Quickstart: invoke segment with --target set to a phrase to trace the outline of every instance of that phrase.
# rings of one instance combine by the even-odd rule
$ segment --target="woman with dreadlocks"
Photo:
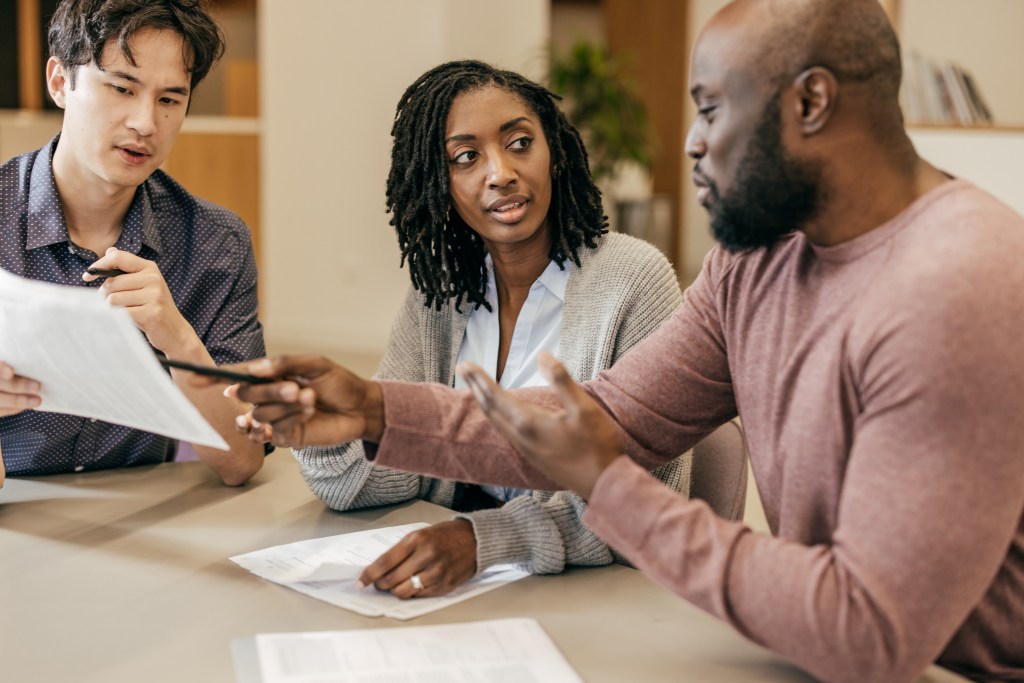
[[[437,382],[463,387],[453,371],[457,362],[472,360],[486,369],[507,389],[545,384],[537,367],[538,352],[553,352],[577,380],[591,379],[659,326],[682,301],[676,278],[666,259],[651,245],[624,235],[607,233],[599,191],[592,182],[581,138],[555,104],[553,93],[522,76],[474,61],[444,63],[424,74],[406,90],[398,105],[393,130],[392,164],[387,182],[387,204],[413,284],[395,325],[377,377],[412,382]],[[328,448],[311,447],[295,452],[308,485],[330,507],[340,510],[394,503],[418,497],[460,511],[455,519],[413,532],[375,562],[383,577],[374,585],[402,597],[443,595],[494,564],[514,563],[534,573],[558,573],[567,565],[603,565],[616,559],[612,551],[580,522],[586,504],[576,494],[472,486],[376,467],[364,458],[361,441]],[[689,459],[687,454],[654,474],[683,494],[689,492]]]

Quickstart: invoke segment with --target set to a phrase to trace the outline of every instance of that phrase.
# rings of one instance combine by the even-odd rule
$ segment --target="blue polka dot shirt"
[[[115,247],[157,262],[178,307],[219,365],[265,356],[262,328],[257,318],[257,276],[250,234],[243,221],[229,211],[193,196],[159,169],[137,189]],[[42,149],[14,158],[0,166],[0,267],[19,276],[77,287],[99,287],[102,281],[85,283],[80,276],[99,256],[70,242],[52,170],[52,157],[60,136]],[[8,476],[52,474],[158,463],[172,458],[176,444],[168,438],[94,420],[50,412],[27,411],[0,419],[0,443]]]

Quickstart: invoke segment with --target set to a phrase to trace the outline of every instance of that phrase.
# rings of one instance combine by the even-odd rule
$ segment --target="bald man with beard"
[[[1024,220],[991,196],[919,159],[904,129],[898,98],[901,71],[898,40],[877,0],[738,0],[720,11],[701,33],[692,60],[690,90],[699,111],[686,143],[699,193],[718,241],[675,317],[596,380],[578,387],[552,358],[546,363],[553,388],[504,392],[475,367],[461,368],[473,395],[443,387],[364,381],[323,359],[286,357],[241,365],[240,369],[288,380],[236,389],[238,396],[258,406],[238,424],[253,439],[290,445],[327,444],[362,438],[378,464],[463,481],[576,491],[589,501],[586,524],[653,579],[818,677],[830,681],[911,681],[933,661],[976,680],[1024,680],[1024,421],[1020,416],[1024,361],[1019,345],[1024,298]],[[717,517],[701,501],[681,499],[647,474],[739,414],[772,536]],[[362,580],[386,588],[392,578],[369,567]]]

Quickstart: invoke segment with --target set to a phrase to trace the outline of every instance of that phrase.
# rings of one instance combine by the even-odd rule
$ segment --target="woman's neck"
[[[547,267],[550,261],[550,236],[545,233],[538,239],[512,245],[490,243],[486,245],[491,258],[494,271],[495,284],[500,305],[510,300],[524,302],[530,289]]]

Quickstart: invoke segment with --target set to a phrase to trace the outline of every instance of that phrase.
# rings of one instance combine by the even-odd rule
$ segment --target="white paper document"
[[[506,682],[525,683],[583,683],[537,622],[533,619],[517,618],[444,625],[324,632],[263,634],[256,635],[256,649],[262,683],[306,683],[332,681],[350,683],[419,683],[423,682],[482,683]]]
[[[65,286],[22,278],[0,269],[0,359],[13,367],[18,374],[39,381],[42,385],[40,410],[93,418],[202,445],[228,450],[227,444],[178,388],[163,369],[152,350],[125,310],[111,306],[96,289]]]
[[[410,619],[448,606],[530,575],[510,565],[495,565],[445,596],[402,600],[387,592],[377,590],[372,587],[359,588],[357,580],[363,569],[410,532],[428,525],[423,522],[301,541],[230,557],[232,561],[256,575],[326,602],[368,616],[386,616],[398,619]]]

